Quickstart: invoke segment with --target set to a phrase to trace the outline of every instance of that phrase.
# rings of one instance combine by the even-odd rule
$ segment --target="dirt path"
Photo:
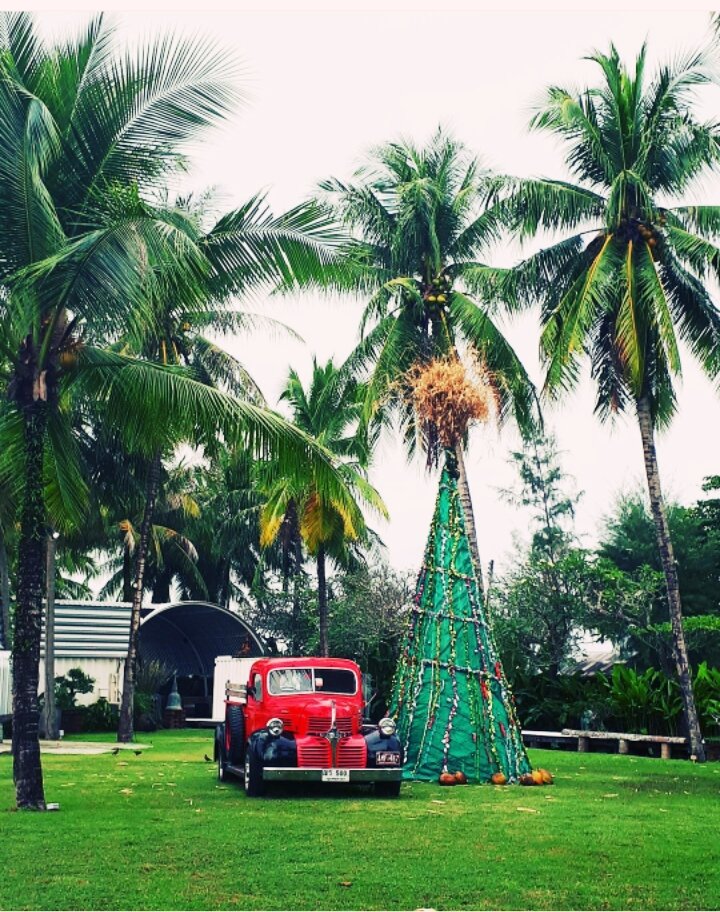
[[[123,750],[143,751],[151,749],[153,745],[140,743],[120,744],[113,742],[52,741],[40,740],[42,754],[88,755],[108,753]],[[0,754],[11,754],[11,745],[10,740],[0,744]]]

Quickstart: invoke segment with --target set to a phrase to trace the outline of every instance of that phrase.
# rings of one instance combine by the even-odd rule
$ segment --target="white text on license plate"
[[[400,752],[381,751],[376,753],[376,765],[399,765],[400,761]]]
[[[350,782],[350,773],[349,769],[332,768],[330,769],[323,769],[321,775],[321,781],[326,782]]]

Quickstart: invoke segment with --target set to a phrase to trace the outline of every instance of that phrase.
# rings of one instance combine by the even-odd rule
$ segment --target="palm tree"
[[[221,217],[209,231],[203,229],[204,202],[183,201],[171,209],[162,210],[162,216],[174,225],[185,246],[177,260],[197,278],[187,305],[179,294],[177,264],[172,264],[165,274],[160,270],[159,285],[149,288],[154,318],[141,336],[130,329],[128,348],[137,340],[139,357],[165,366],[182,366],[191,370],[199,385],[233,394],[245,404],[272,417],[257,386],[238,361],[202,333],[209,328],[219,332],[248,330],[258,321],[257,316],[231,308],[233,296],[246,293],[266,284],[293,288],[322,277],[327,259],[326,241],[334,238],[325,214],[313,204],[300,206],[275,219],[270,212],[262,195],[255,196],[238,209]],[[219,444],[212,420],[195,427],[190,441],[167,419],[144,430],[144,445],[154,447],[147,474],[144,509],[135,552],[135,571],[128,656],[126,661],[118,733],[118,740],[129,741],[133,735],[133,702],[138,640],[148,548],[160,483],[163,459],[181,442],[190,442],[214,452]]]
[[[18,492],[20,521],[13,663],[14,708],[13,745],[17,804],[22,808],[45,808],[38,738],[38,675],[44,568],[44,537],[49,514],[55,527],[80,525],[87,501],[87,486],[80,469],[72,419],[74,401],[91,398],[103,405],[106,422],[121,430],[126,447],[153,456],[159,447],[151,431],[170,423],[180,439],[203,441],[213,434],[255,450],[272,450],[289,468],[308,458],[341,501],[350,499],[327,454],[273,413],[206,386],[186,368],[157,365],[97,346],[132,329],[142,338],[156,321],[155,302],[171,297],[186,310],[206,304],[208,283],[221,273],[242,267],[237,257],[249,254],[258,281],[267,268],[292,273],[287,254],[275,246],[270,268],[252,243],[238,247],[232,234],[234,224],[248,220],[244,210],[227,217],[212,242],[212,257],[174,213],[150,205],[141,194],[163,184],[179,163],[182,145],[222,118],[234,100],[231,59],[206,42],[162,39],[124,56],[114,54],[110,33],[100,17],[93,20],[83,35],[60,46],[46,47],[26,14],[7,14],[0,21],[0,242],[0,316],[9,333],[3,342],[9,353],[8,407],[0,412],[0,487],[9,482]],[[308,224],[302,213],[292,224]],[[291,231],[290,250],[298,234]]]
[[[195,469],[195,496],[201,507],[199,515],[190,519],[187,525],[187,533],[196,546],[198,553],[197,570],[211,600],[226,607],[233,601],[243,603],[246,599],[246,593],[256,588],[271,555],[261,552],[259,524],[262,496],[257,482],[255,460],[245,451],[238,449],[222,449],[213,454],[209,464]],[[196,590],[189,577],[178,579],[183,596],[197,597]]]
[[[180,145],[210,123],[221,118],[233,100],[229,59],[205,43],[167,40],[143,47],[134,58],[113,56],[111,36],[100,17],[92,20],[84,34],[61,45],[47,47],[26,14],[5,14],[0,22],[0,123],[4,143],[0,163],[0,276],[3,309],[11,334],[9,397],[13,406],[3,417],[3,443],[16,442],[14,458],[3,460],[22,481],[13,671],[14,693],[14,775],[19,807],[43,808],[44,800],[37,734],[37,681],[44,568],[43,555],[46,497],[63,500],[68,515],[80,516],[85,489],[79,472],[66,472],[67,486],[51,482],[44,492],[44,480],[49,464],[68,467],[74,454],[68,426],[66,365],[83,333],[101,333],[126,315],[127,304],[137,299],[138,262],[150,264],[142,249],[152,250],[155,261],[172,255],[168,241],[169,226],[135,212],[125,188],[156,179],[177,165]]]
[[[665,579],[675,647],[675,657],[692,753],[701,761],[705,754],[694,700],[683,627],[680,591],[656,456],[655,431],[668,425],[676,407],[674,381],[681,369],[679,345],[683,341],[711,378],[720,372],[720,315],[705,282],[720,274],[720,206],[683,205],[681,199],[703,176],[720,165],[720,130],[715,122],[703,123],[692,112],[693,91],[713,78],[700,52],[660,69],[650,82],[645,77],[645,47],[638,56],[632,73],[622,63],[615,47],[606,55],[597,52],[590,58],[601,70],[601,84],[578,94],[555,86],[548,91],[545,104],[534,117],[531,126],[559,135],[567,145],[566,163],[575,181],[499,179],[496,189],[501,198],[494,210],[521,235],[530,236],[540,229],[572,233],[497,279],[495,291],[515,306],[533,298],[542,302],[541,350],[547,365],[545,388],[550,395],[558,396],[577,384],[580,359],[587,355],[597,389],[596,410],[602,420],[631,408],[639,424],[648,489]]]
[[[439,130],[424,149],[405,142],[386,144],[374,152],[368,165],[359,171],[353,184],[333,179],[320,184],[335,212],[355,236],[346,248],[338,283],[369,298],[361,323],[362,340],[348,364],[354,370],[372,369],[367,389],[366,419],[398,416],[410,455],[419,443],[429,449],[430,462],[437,455],[432,428],[419,427],[406,380],[411,369],[439,357],[466,355],[478,362],[495,391],[500,421],[512,412],[522,429],[532,425],[535,412],[534,389],[519,359],[486,309],[472,297],[477,277],[495,273],[480,259],[498,235],[498,220],[483,208],[486,175],[462,146]],[[471,501],[464,461],[462,441],[455,448],[462,501],[478,580],[482,587],[482,573]]]
[[[312,376],[307,391],[296,371],[291,370],[281,398],[289,404],[295,424],[343,461],[338,467],[357,499],[351,510],[327,494],[310,467],[302,467],[299,472],[279,477],[272,465],[266,468],[267,501],[261,515],[261,545],[268,546],[281,534],[287,535],[289,550],[293,541],[302,540],[310,554],[315,557],[317,569],[320,655],[329,656],[326,562],[329,558],[339,564],[348,563],[352,550],[352,543],[366,540],[368,532],[360,508],[361,502],[386,517],[387,511],[378,493],[366,480],[364,469],[368,455],[367,443],[357,431],[362,408],[362,388],[345,370],[334,367],[332,359],[320,366],[314,358]]]

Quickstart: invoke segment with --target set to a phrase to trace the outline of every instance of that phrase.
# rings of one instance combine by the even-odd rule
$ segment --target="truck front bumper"
[[[314,781],[323,782],[323,768],[290,767],[263,767],[263,779],[269,781]],[[400,781],[402,777],[402,768],[348,768],[349,783],[364,783]]]

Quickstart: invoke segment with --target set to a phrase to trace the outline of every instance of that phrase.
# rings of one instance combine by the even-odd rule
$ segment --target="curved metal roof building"
[[[220,655],[253,658],[267,653],[262,640],[236,613],[215,604],[199,601],[149,605],[143,612],[139,637],[139,657],[141,663],[159,662],[180,679],[203,679],[202,693],[211,694],[216,657]],[[55,606],[55,653],[57,674],[65,673],[70,667],[81,667],[96,679],[95,696],[107,696],[112,703],[116,700],[128,647],[131,607],[130,603],[88,602],[69,600],[57,600]],[[44,628],[41,655],[44,660]]]

